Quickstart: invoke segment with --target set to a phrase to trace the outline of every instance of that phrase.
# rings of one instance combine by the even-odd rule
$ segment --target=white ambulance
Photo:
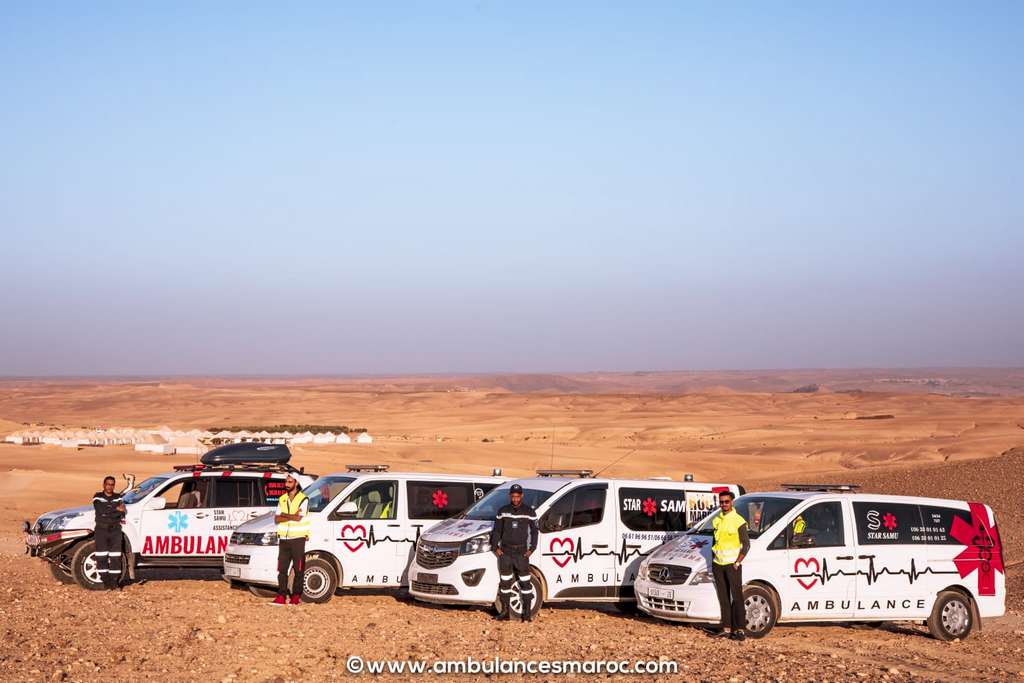
[[[323,476],[303,491],[309,500],[311,535],[306,544],[306,563],[302,578],[304,602],[328,602],[339,588],[400,588],[406,583],[406,571],[421,534],[443,520],[462,512],[507,479],[495,469],[493,476],[454,475],[427,473],[392,473],[388,465],[348,465],[348,472]],[[257,596],[268,597],[276,593],[278,544],[276,525],[272,513],[242,525],[233,534],[224,557],[224,580],[245,585]]]
[[[409,569],[410,593],[417,599],[433,603],[493,605],[497,608],[498,582],[497,560],[488,541],[498,509],[509,503],[509,487],[515,482],[523,487],[524,502],[535,509],[539,517],[539,546],[530,559],[535,598],[531,610],[535,615],[543,602],[581,601],[624,602],[633,601],[633,582],[642,559],[656,547],[699,522],[717,508],[717,492],[726,489],[738,494],[743,492],[737,485],[701,483],[666,479],[628,480],[594,478],[589,470],[541,470],[538,477],[506,482],[462,515],[438,525],[421,536],[415,559]],[[520,616],[522,608],[518,591],[514,591],[510,608]]]
[[[1001,616],[1005,610],[1005,580],[1001,542],[991,507],[977,502],[855,493],[856,486],[789,485],[785,492],[753,493],[735,499],[735,509],[748,521],[751,549],[742,564],[748,635],[762,638],[779,622],[846,621],[925,621],[934,637],[944,640],[967,637],[983,618]],[[718,623],[720,611],[711,574],[712,516],[693,531],[658,548],[641,565],[635,589],[640,608],[655,617],[677,621]]]
[[[133,580],[141,568],[196,569],[219,568],[232,531],[242,523],[275,509],[286,478],[290,473],[305,487],[317,478],[289,465],[291,455],[286,445],[240,443],[223,446],[202,455],[201,464],[175,466],[172,472],[153,476],[134,487],[134,476],[128,474],[129,490],[124,491],[125,517],[123,524],[123,568]],[[104,588],[95,557],[93,505],[46,512],[33,523],[25,522],[26,544],[29,554],[48,560],[53,577],[64,583],[74,582],[87,589],[98,590]],[[96,489],[102,485],[98,477]]]

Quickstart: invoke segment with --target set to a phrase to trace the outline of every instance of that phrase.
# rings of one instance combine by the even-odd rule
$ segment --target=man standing
[[[97,569],[104,586],[107,590],[120,587],[122,543],[122,531],[121,527],[126,511],[122,495],[114,493],[116,481],[113,476],[104,477],[102,490],[94,494],[93,501],[95,516],[95,553]]]
[[[719,495],[720,514],[713,519],[714,541],[712,548],[712,572],[721,612],[721,627],[711,633],[716,636],[725,636],[727,628],[733,640],[741,641],[745,640],[746,613],[742,591],[743,584],[741,564],[750,547],[747,522],[733,507],[734,496],[731,491],[722,491]]]
[[[310,533],[310,524],[308,518],[308,500],[299,488],[297,480],[289,474],[285,481],[285,493],[280,496],[278,502],[278,509],[275,520],[279,542],[278,573],[278,593],[272,604],[277,605],[284,605],[288,603],[287,597],[290,593],[290,604],[295,605],[300,604],[303,587],[303,577],[305,545]],[[289,591],[289,569],[294,567],[294,579],[292,587]]]
[[[518,483],[510,486],[510,504],[503,506],[498,512],[490,540],[490,544],[498,558],[498,566],[500,578],[499,589],[501,608],[497,619],[503,621],[510,619],[513,578],[517,579],[522,605],[522,621],[532,621],[531,609],[534,598],[534,591],[531,581],[529,558],[538,545],[538,520],[536,512],[532,507],[523,503],[523,489]]]

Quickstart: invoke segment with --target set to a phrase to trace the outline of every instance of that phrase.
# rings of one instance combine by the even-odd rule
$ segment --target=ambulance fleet
[[[742,565],[748,636],[763,637],[778,623],[915,621],[926,623],[932,635],[942,640],[963,639],[984,619],[1004,614],[1006,590],[1002,549],[993,511],[983,503],[861,494],[851,486],[790,485],[780,492],[747,494],[740,486],[666,479],[627,480],[596,477],[588,470],[541,470],[535,478],[509,480],[495,470],[488,476],[390,472],[386,465],[349,465],[347,471],[318,477],[291,466],[286,445],[234,444],[207,452],[199,465],[181,466],[127,488],[123,538],[124,570],[130,579],[150,567],[195,568],[222,567],[224,580],[266,597],[276,593],[278,539],[273,514],[287,475],[296,477],[308,498],[311,530],[301,582],[304,601],[326,603],[342,588],[406,589],[415,599],[436,604],[498,605],[498,570],[489,539],[497,510],[508,502],[510,485],[518,483],[539,518],[538,550],[530,557],[534,615],[544,604],[564,602],[625,603],[659,619],[709,625],[719,621],[719,608],[711,572],[712,524],[720,491],[734,493],[736,510],[747,520],[751,547]],[[55,579],[94,590],[104,587],[96,569],[91,506],[47,512],[25,527],[27,552],[46,560]],[[510,607],[518,615],[523,608],[516,591]]]

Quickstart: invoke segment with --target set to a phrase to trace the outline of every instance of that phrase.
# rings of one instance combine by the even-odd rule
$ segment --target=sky
[[[427,2],[421,3],[144,3],[5,3],[0,20],[0,375],[323,374],[1024,365],[1024,3],[768,3]]]

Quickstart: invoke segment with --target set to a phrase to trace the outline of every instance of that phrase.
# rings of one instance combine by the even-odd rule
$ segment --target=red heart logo
[[[352,552],[355,552],[365,544],[365,540],[361,540],[357,544],[352,544],[348,541],[344,540],[348,532],[359,532],[355,535],[363,539],[366,537],[366,528],[362,525],[353,525],[345,524],[341,530],[341,539],[346,548]]]
[[[820,570],[820,565],[817,559],[813,558],[798,558],[794,564],[794,574],[806,574],[813,564],[813,573],[817,574]],[[818,581],[818,577],[814,577],[809,583],[802,578],[796,577],[799,584],[805,589],[810,590]],[[800,568],[802,566],[806,569],[802,573]]]
[[[570,538],[553,538],[550,542],[549,547],[549,551],[553,553],[555,552],[555,546],[568,546],[568,550],[569,554],[563,557],[552,557],[552,559],[559,567],[564,568],[573,557],[572,554],[575,550],[575,542]]]

